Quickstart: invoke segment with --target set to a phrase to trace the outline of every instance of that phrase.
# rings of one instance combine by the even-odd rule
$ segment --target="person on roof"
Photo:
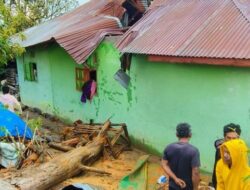
[[[217,186],[216,190],[249,190],[250,188],[250,169],[248,163],[248,154],[247,156],[248,149],[244,141],[240,139],[233,139],[235,140],[228,141],[223,143],[220,148],[221,159],[218,162],[216,168]]]
[[[2,89],[3,94],[1,95],[0,96],[0,104],[1,102],[4,106],[6,108],[10,111],[15,113],[15,110],[18,114],[22,114],[22,109],[20,104],[16,98],[12,95],[9,93],[9,89],[10,90],[8,86],[3,86]]]

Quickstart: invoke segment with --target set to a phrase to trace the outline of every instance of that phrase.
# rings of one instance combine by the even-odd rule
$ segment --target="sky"
[[[90,0],[78,0],[79,4],[81,5],[89,1]]]

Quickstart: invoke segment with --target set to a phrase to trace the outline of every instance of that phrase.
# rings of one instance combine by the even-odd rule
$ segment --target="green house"
[[[144,12],[148,5],[144,0],[137,1],[97,0],[92,0],[69,13],[28,29],[24,33],[26,39],[20,42],[22,46],[26,48],[26,52],[21,56],[17,58],[18,75],[20,90],[21,101],[25,105],[38,108],[45,112],[53,114],[70,121],[81,119],[87,122],[91,119],[98,121],[103,121],[114,114],[108,111],[107,106],[113,111],[117,112],[117,106],[128,100],[127,93],[114,79],[114,75],[120,68],[120,54],[114,44],[124,31],[123,27],[128,26],[134,22],[136,18]],[[94,79],[97,83],[97,92],[93,100],[85,103],[81,103],[82,85],[90,79]],[[116,121],[124,121],[124,117],[119,117]]]
[[[119,39],[120,27],[116,19],[102,15],[92,18],[93,14],[85,16],[90,20],[86,25],[78,25],[79,15],[73,16],[78,12],[70,13],[72,17],[62,17],[26,31],[28,38],[22,43],[26,47],[26,53],[17,59],[21,99],[24,104],[41,109],[45,112],[49,112],[72,121],[79,119],[88,122],[91,118],[96,122],[102,122],[111,117],[112,122],[126,122],[129,132],[135,144],[144,146],[149,152],[161,154],[167,144],[176,141],[175,132],[176,125],[181,122],[191,123],[193,136],[190,142],[199,148],[201,155],[202,169],[212,172],[215,150],[213,144],[216,139],[223,137],[222,129],[224,125],[232,122],[242,125],[242,137],[249,144],[250,121],[250,24],[248,16],[245,12],[244,3],[238,5],[232,0],[215,1],[211,0],[191,1],[186,2],[180,0],[170,1],[154,0],[151,6],[144,16]],[[80,89],[88,72],[96,72],[97,93],[93,100],[84,104],[80,101],[81,95]],[[130,82],[127,89],[114,79],[114,75],[121,67],[121,54],[123,59],[122,67],[130,78]],[[101,9],[99,3],[93,4],[95,10],[109,11]],[[76,32],[72,29],[71,22],[80,27]],[[99,26],[105,31],[101,35]]]

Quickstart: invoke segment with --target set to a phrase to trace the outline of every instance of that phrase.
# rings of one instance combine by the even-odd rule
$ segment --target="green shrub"
[[[37,118],[31,119],[26,122],[30,129],[31,129],[34,133],[35,129],[40,129],[42,126],[42,118],[38,117]]]

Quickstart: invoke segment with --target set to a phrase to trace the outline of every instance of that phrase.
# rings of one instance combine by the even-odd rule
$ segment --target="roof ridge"
[[[206,21],[202,24],[201,25],[196,31],[192,33],[190,37],[184,42],[183,46],[182,46],[178,49],[176,50],[175,54],[181,54],[186,48],[195,38],[197,35],[203,31],[206,26],[207,28],[207,26],[215,16],[217,16],[227,2],[227,0],[223,2],[217,10],[210,15]]]
[[[250,17],[248,18],[249,17],[245,15],[244,11],[241,10],[243,9],[241,9],[239,4],[237,0],[231,0],[236,8],[238,9],[241,14],[245,19],[246,21],[250,23]],[[237,2],[236,3],[236,1],[237,1]]]

